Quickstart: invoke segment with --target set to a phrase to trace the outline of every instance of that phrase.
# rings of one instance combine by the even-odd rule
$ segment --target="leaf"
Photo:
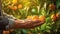
[[[39,30],[44,31],[45,31],[46,27],[46,23],[45,22],[42,26],[41,24],[41,29]]]
[[[46,26],[46,30],[50,30],[52,28],[50,26]]]
[[[22,29],[21,32],[21,34],[27,34],[28,31],[24,29]]]
[[[47,17],[46,19],[46,23],[51,23],[52,21],[50,17]]]
[[[41,8],[41,14],[45,16],[46,16],[46,12],[44,8]]]

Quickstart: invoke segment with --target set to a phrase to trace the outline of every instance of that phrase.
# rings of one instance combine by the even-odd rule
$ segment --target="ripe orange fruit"
[[[39,20],[42,22],[45,22],[45,16],[41,16],[43,15],[39,16]]]
[[[49,6],[50,10],[55,10],[56,6],[54,4],[50,4]]]
[[[32,20],[38,20],[39,18],[39,16],[35,15],[32,17]]]
[[[32,16],[27,16],[27,19],[32,19]]]
[[[51,17],[52,21],[55,21],[57,19],[55,14],[52,14]]]
[[[23,7],[22,4],[19,4],[18,7],[20,9],[24,8]]]
[[[13,0],[12,3],[15,4],[19,1],[17,0]]]
[[[60,16],[60,14],[57,13],[56,16],[58,19]]]
[[[13,10],[17,10],[17,6],[13,6],[12,9]]]

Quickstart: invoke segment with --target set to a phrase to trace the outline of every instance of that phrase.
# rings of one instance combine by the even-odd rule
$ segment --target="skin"
[[[44,23],[39,21],[40,20],[36,20],[34,21],[30,20],[26,19],[28,20],[15,20],[14,26],[10,27],[12,26],[9,26],[11,30],[12,29],[23,28],[24,28],[28,29],[33,28],[42,24]]]
[[[45,22],[41,22],[41,21],[37,19],[38,20],[33,20],[29,19],[21,20],[16,19],[9,15],[3,12],[3,14],[7,16],[8,17],[12,17],[13,20],[14,18],[14,25],[12,26],[9,25],[9,28],[12,29],[24,28],[25,30],[25,28],[28,29],[36,27],[44,23]]]
[[[14,29],[18,28],[16,29],[21,28],[23,28],[28,29],[36,27],[44,23],[38,20],[33,21],[29,20],[15,20],[14,26],[11,27],[10,25],[10,30],[4,31],[2,32],[5,34],[7,34],[8,32],[8,34],[13,31],[14,31]],[[23,21],[25,22],[20,22]]]

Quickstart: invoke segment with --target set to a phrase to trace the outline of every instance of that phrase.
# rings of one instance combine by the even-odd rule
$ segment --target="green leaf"
[[[41,24],[41,29],[39,30],[44,31],[45,31],[46,27],[46,23],[45,22],[42,26]]]
[[[46,30],[50,30],[52,28],[50,26],[46,26]]]
[[[47,17],[46,19],[46,23],[51,23],[52,21],[50,17]]]
[[[26,29],[22,29],[21,32],[21,34],[27,34],[28,31]]]

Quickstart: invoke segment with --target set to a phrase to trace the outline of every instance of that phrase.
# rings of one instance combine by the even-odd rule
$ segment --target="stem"
[[[38,12],[39,13],[40,6],[41,5],[37,6]]]
[[[28,15],[28,11],[29,7],[28,6],[26,13],[26,17]]]

